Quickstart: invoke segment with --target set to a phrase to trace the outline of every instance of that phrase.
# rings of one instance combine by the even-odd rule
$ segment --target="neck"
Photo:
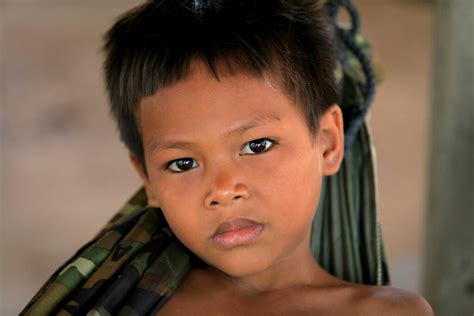
[[[215,268],[209,267],[209,272],[219,279],[231,289],[236,290],[241,293],[253,295],[273,292],[290,288],[308,285],[313,285],[327,278],[327,273],[318,265],[311,252],[308,239],[307,243],[302,243],[300,249],[296,249],[288,256],[279,260],[265,270],[255,274],[243,277],[233,277],[226,274]]]

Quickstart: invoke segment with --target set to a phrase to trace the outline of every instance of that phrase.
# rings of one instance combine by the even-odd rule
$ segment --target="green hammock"
[[[91,316],[118,315],[155,315],[184,279],[195,261],[196,257],[173,236],[160,210],[146,205],[147,201],[144,189],[140,188],[93,239],[80,249],[52,275],[22,311],[20,315],[87,315]],[[351,31],[338,27],[338,35],[344,56],[340,57],[337,72],[343,91],[341,105],[344,115],[346,150],[344,160],[338,173],[323,180],[323,187],[319,204],[312,228],[311,248],[316,259],[324,269],[337,277],[351,282],[375,285],[387,285],[389,281],[377,212],[375,160],[369,130],[365,120],[367,109],[372,97],[374,80],[370,72],[370,47],[363,37],[357,33],[356,13],[348,1],[334,0],[328,6],[331,17],[335,18],[337,5],[345,6],[353,18],[353,27]]]

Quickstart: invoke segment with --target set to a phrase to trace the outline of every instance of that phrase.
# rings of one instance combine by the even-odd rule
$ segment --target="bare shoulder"
[[[359,306],[362,314],[367,315],[385,315],[424,316],[430,316],[434,315],[433,311],[429,303],[422,297],[414,293],[401,289],[390,286],[365,286],[359,297]]]
[[[206,307],[202,305],[202,300],[199,295],[199,288],[202,282],[202,277],[200,273],[193,270],[188,275],[186,279],[181,286],[180,286],[156,315],[164,316],[171,315],[206,315]],[[202,288],[206,288],[206,286],[201,286],[201,292]]]

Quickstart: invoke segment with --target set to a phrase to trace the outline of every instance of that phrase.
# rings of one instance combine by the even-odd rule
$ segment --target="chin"
[[[268,258],[237,252],[228,256],[224,255],[220,255],[219,260],[205,260],[208,264],[219,270],[229,276],[236,278],[241,278],[251,276],[257,274],[266,270],[270,265],[268,262]]]

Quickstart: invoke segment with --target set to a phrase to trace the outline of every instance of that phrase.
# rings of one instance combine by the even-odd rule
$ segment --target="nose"
[[[220,206],[225,207],[230,206],[240,200],[246,200],[249,196],[249,192],[247,186],[242,182],[243,178],[237,169],[228,164],[223,164],[219,166],[215,166],[213,175],[210,178],[210,182],[209,189],[204,199],[205,208],[213,209]]]

